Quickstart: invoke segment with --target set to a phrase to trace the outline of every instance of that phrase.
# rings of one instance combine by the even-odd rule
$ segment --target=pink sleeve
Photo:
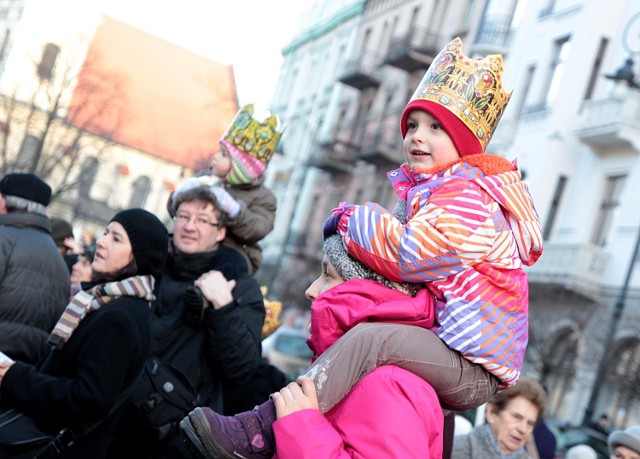
[[[377,369],[359,382],[344,400],[324,417],[317,410],[305,410],[278,420],[274,425],[278,459],[342,458],[437,459],[442,458],[442,441],[443,415],[434,391],[428,384],[413,374],[394,366],[385,366]]]

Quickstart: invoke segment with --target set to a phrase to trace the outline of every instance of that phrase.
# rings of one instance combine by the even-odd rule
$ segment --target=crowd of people
[[[77,249],[71,223],[46,216],[52,189],[33,173],[10,173],[0,181],[0,347],[0,408],[22,414],[54,440],[30,449],[4,444],[0,421],[0,457],[38,457],[42,450],[58,458],[289,458],[354,457],[478,459],[495,458],[545,459],[556,451],[543,418],[546,402],[545,390],[536,382],[520,376],[528,337],[528,286],[524,267],[535,263],[543,251],[539,220],[530,195],[515,163],[485,151],[511,95],[502,88],[502,56],[471,59],[464,55],[460,39],[454,39],[436,57],[402,113],[400,130],[404,143],[404,164],[387,174],[399,201],[391,212],[376,203],[339,203],[319,229],[325,237],[320,275],[305,292],[311,303],[310,345],[315,359],[305,376],[291,382],[260,357],[266,303],[255,277],[263,259],[259,243],[273,228],[277,206],[274,194],[263,184],[264,174],[283,131],[276,116],[257,121],[252,106],[242,107],[211,156],[211,175],[186,180],[168,199],[167,209],[174,222],[171,235],[158,217],[142,209],[125,209],[111,217],[102,235]],[[640,458],[640,425],[610,434],[611,458]],[[486,423],[454,437],[454,413],[486,404]]]

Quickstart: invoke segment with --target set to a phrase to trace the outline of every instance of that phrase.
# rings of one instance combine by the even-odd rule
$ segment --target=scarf
[[[97,285],[86,291],[81,290],[74,296],[66,307],[48,339],[47,342],[56,348],[61,349],[87,314],[99,309],[113,299],[123,296],[128,296],[145,299],[149,302],[153,300],[154,278],[148,274],[143,276],[135,276],[122,280]]]
[[[500,449],[494,436],[489,424],[484,424],[484,433],[486,438],[488,442],[492,448],[496,459],[515,459],[519,458],[528,457],[525,452],[524,448],[520,448],[512,453],[508,454],[503,454]]]

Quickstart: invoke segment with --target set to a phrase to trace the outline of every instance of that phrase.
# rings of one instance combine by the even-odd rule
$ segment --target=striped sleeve
[[[496,230],[491,207],[494,202],[488,194],[465,179],[451,178],[428,196],[421,194],[414,196],[408,210],[410,215],[408,223],[404,225],[382,207],[374,203],[358,206],[349,219],[343,238],[350,254],[384,276],[395,281],[424,282],[443,279],[463,270],[490,252],[495,242]]]

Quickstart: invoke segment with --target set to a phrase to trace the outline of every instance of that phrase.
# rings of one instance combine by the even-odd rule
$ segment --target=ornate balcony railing
[[[603,278],[611,255],[602,247],[591,244],[562,244],[546,243],[543,254],[536,264],[526,269],[530,282],[560,285],[594,299],[600,296],[604,287]]]

